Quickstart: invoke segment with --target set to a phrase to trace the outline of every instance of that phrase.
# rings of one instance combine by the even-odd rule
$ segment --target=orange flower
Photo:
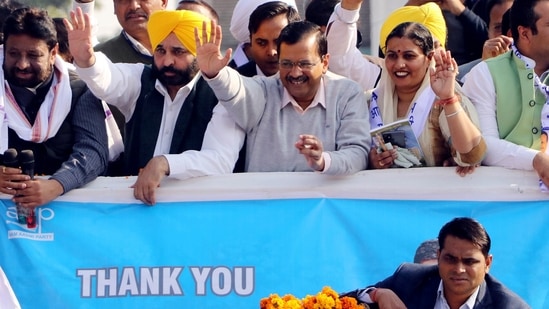
[[[364,305],[360,305],[358,304],[356,299],[351,297],[342,297],[341,299],[340,297],[341,305],[342,305],[341,308],[344,309],[357,309],[362,308],[364,309],[369,308]]]
[[[272,294],[267,298],[260,299],[260,309],[369,309],[367,305],[358,305],[356,299],[348,297],[344,297],[340,299],[338,293],[329,287],[325,287],[316,296],[308,295],[300,301],[295,296],[288,294],[281,298],[276,294]]]

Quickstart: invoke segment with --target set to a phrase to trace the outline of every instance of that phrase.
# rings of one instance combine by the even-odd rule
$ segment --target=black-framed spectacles
[[[322,57],[321,60],[317,62],[313,63],[309,61],[305,60],[294,62],[293,62],[289,60],[285,60],[279,61],[279,65],[280,69],[291,70],[292,70],[294,66],[296,66],[300,68],[300,70],[305,71],[310,71],[311,69],[322,61]]]

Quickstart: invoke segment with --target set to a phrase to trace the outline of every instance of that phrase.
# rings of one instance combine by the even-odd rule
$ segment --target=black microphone
[[[32,150],[22,150],[19,154],[19,161],[21,168],[23,174],[30,176],[31,179],[34,179],[34,155]],[[34,208],[24,207],[17,206],[17,212],[22,214],[22,216],[26,222],[28,228],[35,228],[37,224],[37,220]]]
[[[32,150],[22,150],[19,155],[19,162],[21,167],[22,173],[28,175],[32,179],[34,179],[34,155]]]
[[[3,160],[4,166],[8,167],[17,168],[19,167],[19,163],[17,150],[13,148],[6,149],[3,155]]]

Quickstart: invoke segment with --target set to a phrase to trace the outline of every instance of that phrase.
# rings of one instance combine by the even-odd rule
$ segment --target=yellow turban
[[[445,46],[447,35],[447,27],[440,7],[435,2],[430,2],[420,6],[404,6],[393,11],[385,21],[381,28],[380,35],[380,45],[381,49],[385,54],[385,49],[386,39],[393,29],[400,24],[406,22],[415,22],[423,24],[430,31],[434,38],[440,42],[442,46]]]
[[[172,32],[176,35],[179,40],[188,51],[194,55],[196,55],[196,46],[195,42],[194,29],[198,28],[200,36],[202,35],[202,29],[203,21],[207,21],[208,34],[210,30],[210,20],[206,17],[196,12],[184,10],[161,10],[153,12],[151,15],[148,22],[147,28],[151,44],[154,51],[159,44]]]

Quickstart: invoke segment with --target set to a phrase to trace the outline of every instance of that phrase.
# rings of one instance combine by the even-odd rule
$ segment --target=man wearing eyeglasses
[[[246,172],[316,171],[328,174],[351,174],[366,168],[370,141],[367,105],[361,87],[354,82],[327,71],[329,58],[326,39],[319,26],[305,21],[289,23],[281,32],[277,45],[279,60],[279,74],[270,77],[256,76],[252,78],[244,77],[227,66],[231,56],[230,50],[223,56],[220,51],[221,39],[221,27],[213,23],[208,37],[205,25],[202,30],[195,29],[195,36],[197,47],[197,60],[200,70],[219,100],[240,128],[244,129],[247,135]]]

